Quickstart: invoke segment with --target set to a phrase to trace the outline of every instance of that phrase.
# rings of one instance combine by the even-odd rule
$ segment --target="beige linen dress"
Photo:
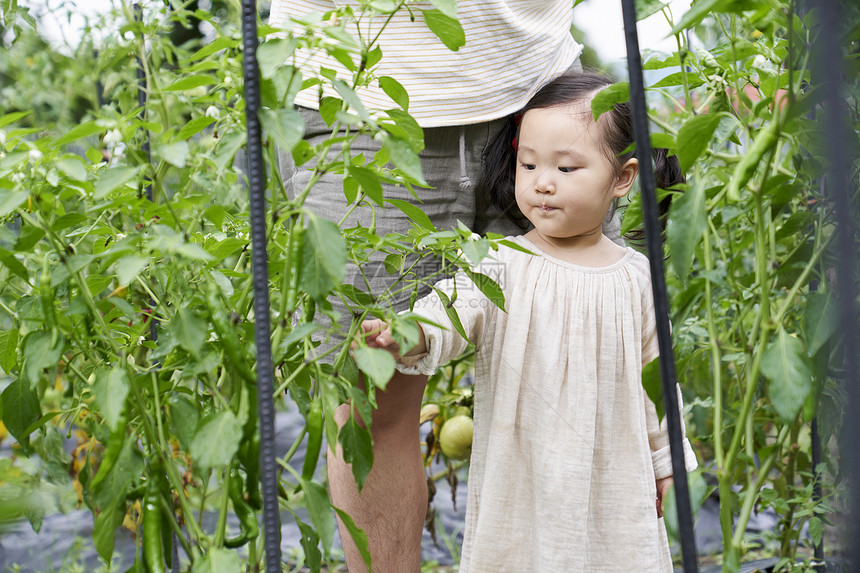
[[[664,525],[657,517],[655,480],[671,474],[668,437],[641,385],[642,366],[658,355],[648,259],[631,249],[615,264],[599,268],[580,267],[545,254],[523,236],[511,240],[535,255],[502,246],[492,260],[475,269],[497,280],[505,293],[507,313],[495,306],[462,274],[436,285],[450,295],[457,284],[456,310],[465,330],[476,347],[474,428],[460,573],[672,572],[671,560]],[[417,301],[414,311],[447,328],[422,324],[429,352],[403,360],[398,369],[408,373],[428,373],[466,350],[468,344],[454,330],[436,294]],[[696,468],[695,456],[684,438],[686,469]]]

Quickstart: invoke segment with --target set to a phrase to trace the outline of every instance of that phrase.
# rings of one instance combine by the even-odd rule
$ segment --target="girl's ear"
[[[639,168],[638,163],[638,159],[634,158],[629,158],[622,166],[613,188],[613,193],[614,197],[623,197],[629,192],[638,174]]]

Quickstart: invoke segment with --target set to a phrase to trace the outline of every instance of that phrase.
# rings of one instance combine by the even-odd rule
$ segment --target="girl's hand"
[[[673,480],[672,475],[668,477],[656,480],[656,492],[657,490],[656,506],[658,518],[663,517],[663,502],[665,494],[673,484]]]
[[[389,352],[396,360],[400,360],[400,346],[394,341],[390,327],[385,321],[378,319],[372,319],[361,322],[361,335],[369,347],[383,349]]]

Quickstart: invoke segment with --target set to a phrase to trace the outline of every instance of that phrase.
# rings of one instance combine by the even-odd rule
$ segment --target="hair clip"
[[[515,151],[517,150],[518,138],[519,137],[514,137],[511,142],[512,146]]]

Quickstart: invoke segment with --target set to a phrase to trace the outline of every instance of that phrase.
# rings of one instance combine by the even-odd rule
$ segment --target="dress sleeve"
[[[667,420],[665,415],[661,423],[658,417],[655,405],[643,390],[645,405],[646,421],[653,466],[656,480],[671,476],[673,472],[671,458]],[[643,298],[643,307],[644,311],[642,341],[642,366],[659,357],[659,350],[656,329],[656,322],[652,296],[649,290]],[[681,425],[682,440],[686,471],[692,471],[698,467],[695,454],[686,436],[686,428],[683,416],[683,404],[680,386],[676,384],[676,388]]]
[[[480,346],[491,314],[496,307],[462,271],[452,279],[442,280],[433,287],[444,293],[449,300],[454,299],[449,310],[454,310],[468,338],[464,339],[454,326],[446,308],[446,304],[435,291],[429,295],[416,301],[413,312],[431,321],[436,324],[420,323],[424,333],[427,351],[423,354],[401,358],[397,365],[398,370],[406,374],[432,374],[437,367],[455,358],[465,352],[470,344]]]

